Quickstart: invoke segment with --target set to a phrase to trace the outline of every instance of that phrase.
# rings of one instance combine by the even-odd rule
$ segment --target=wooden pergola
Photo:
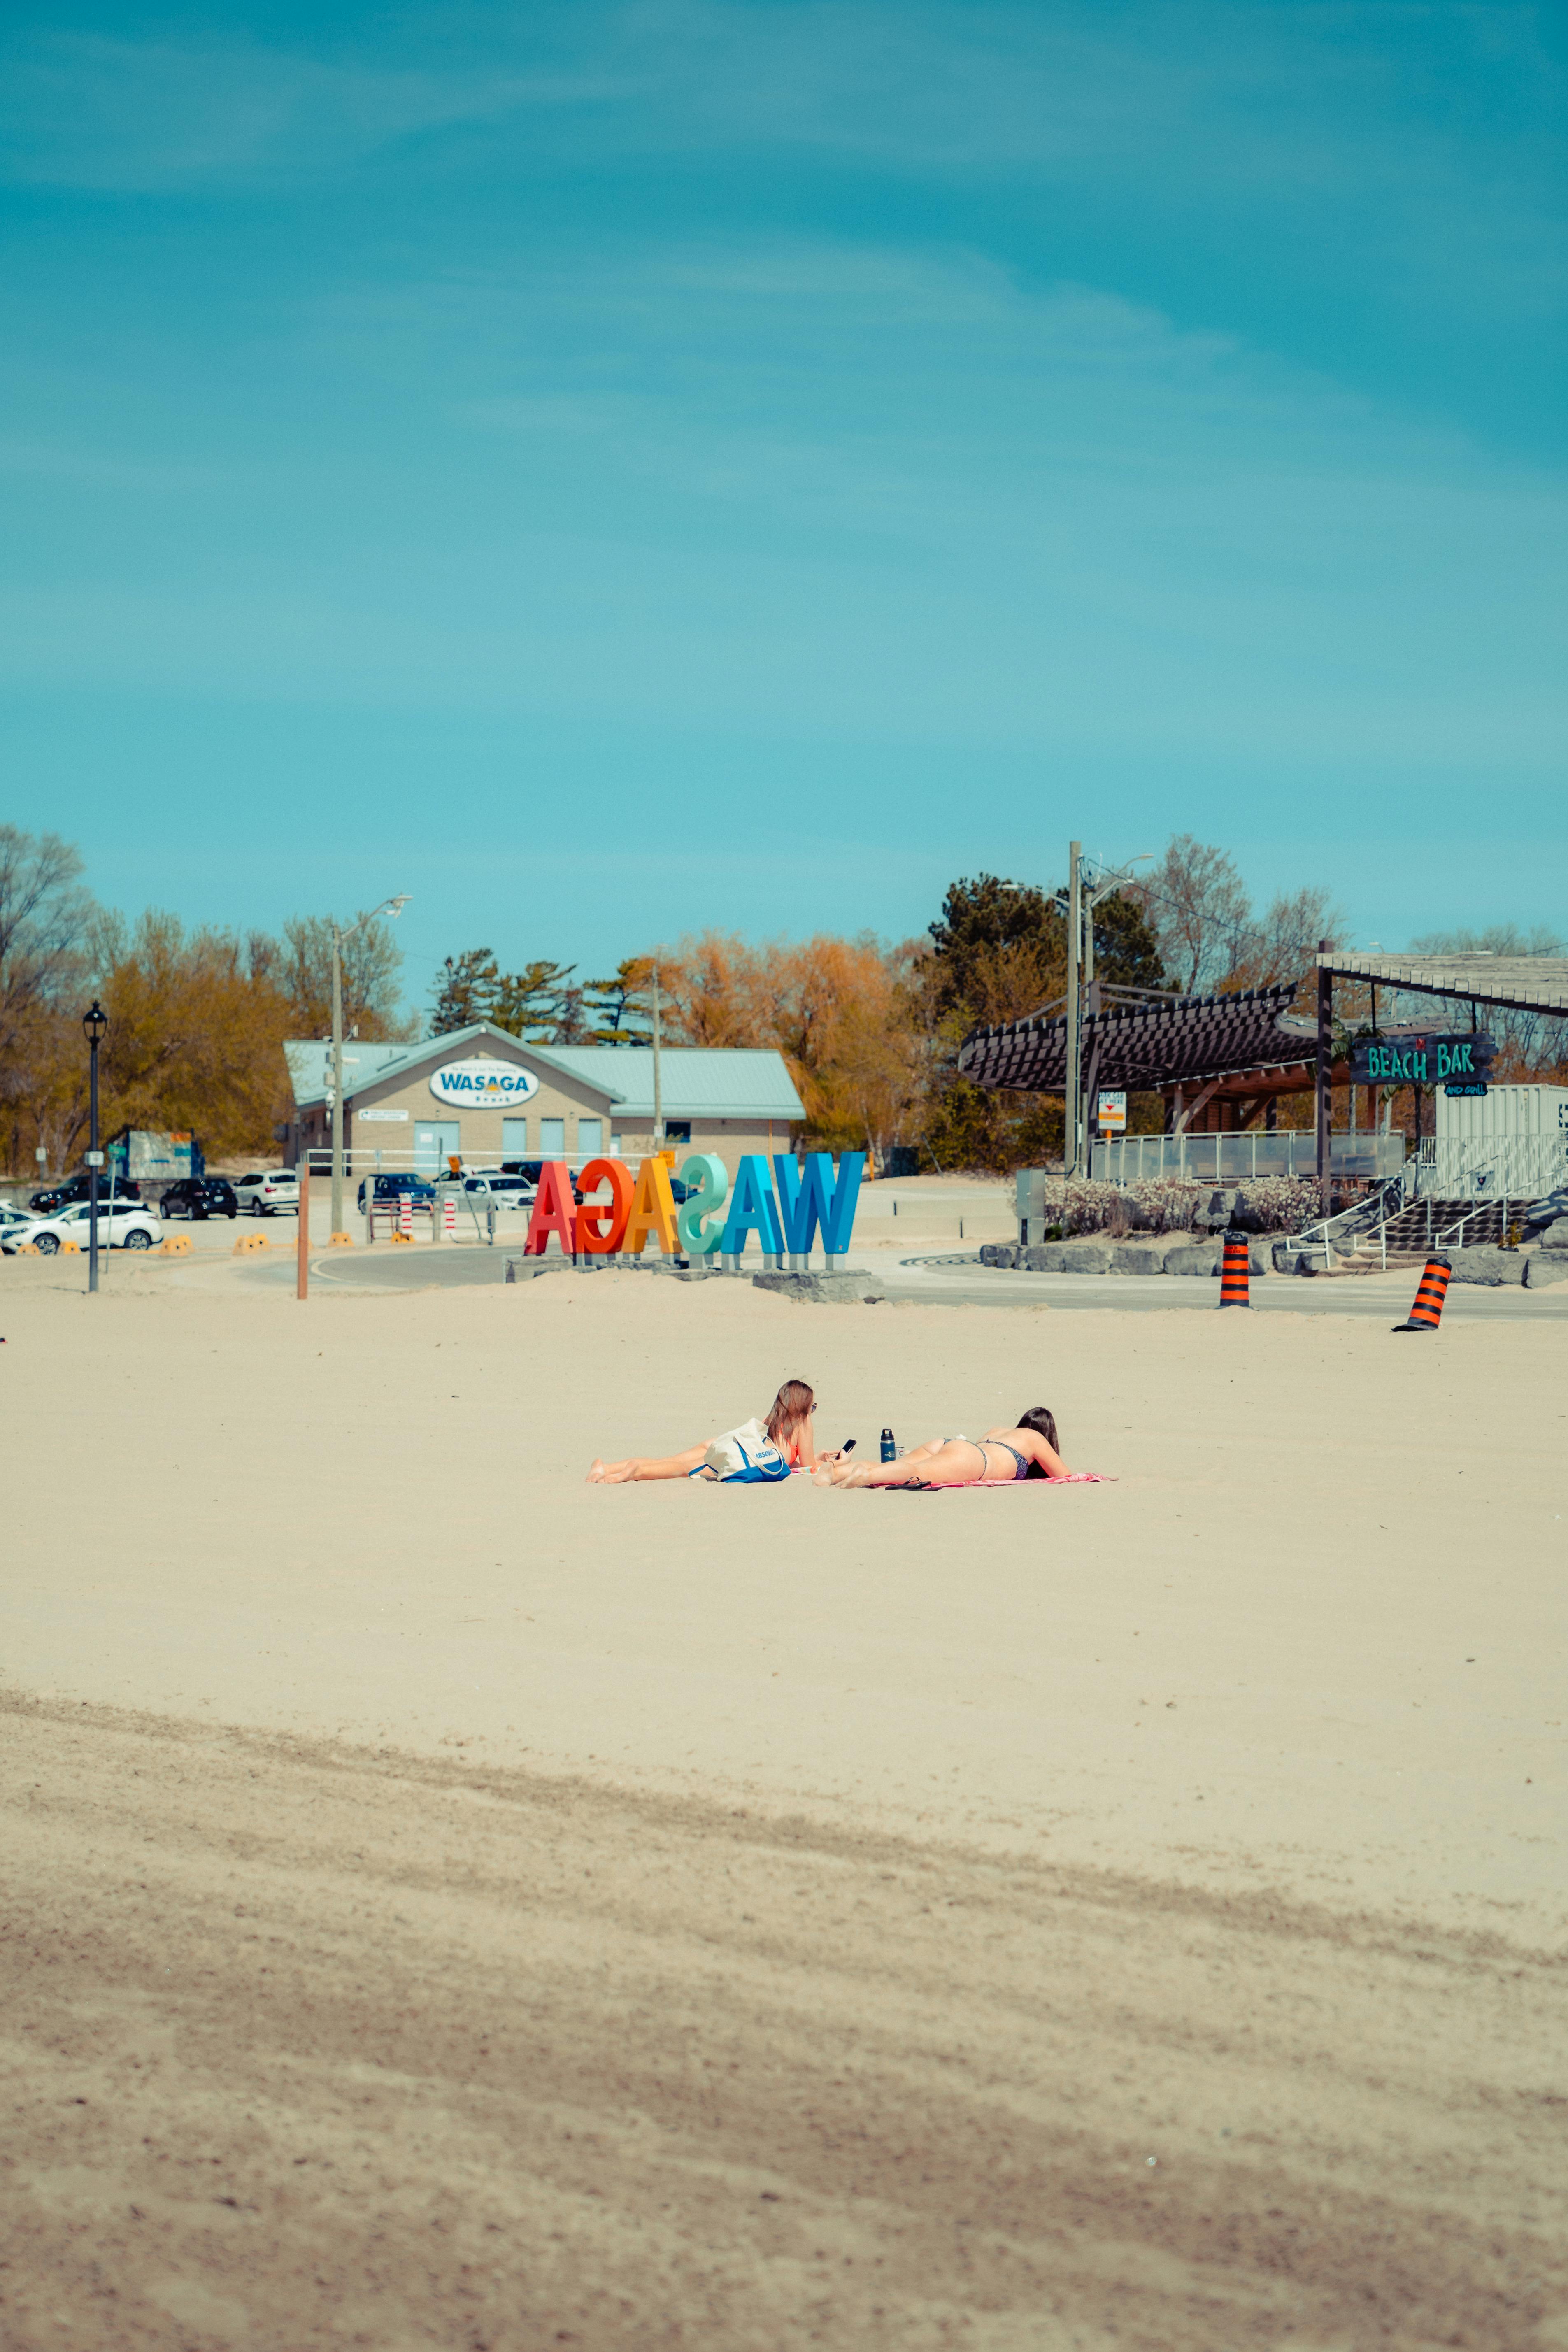
[[[1228,994],[1163,998],[1116,989],[1095,990],[1079,1024],[1084,1090],[1089,1100],[1100,1088],[1160,1092],[1166,1099],[1168,1132],[1247,1127],[1281,1095],[1315,1092],[1318,1163],[1321,1180],[1329,1174],[1331,1087],[1350,1084],[1350,1065],[1332,1058],[1332,984],[1336,976],[1372,989],[1375,1021],[1376,990],[1568,1017],[1568,959],[1469,954],[1426,956],[1340,952],[1322,941],[1316,958],[1316,1022],[1289,1016],[1297,991],[1291,984]],[[975,1029],[965,1038],[957,1061],[962,1073],[982,1087],[1066,1094],[1069,1048],[1068,1016],[1052,1006],[1018,1021]],[[1391,1036],[1410,1029],[1407,1021],[1382,1024]]]
[[[1313,1085],[1310,1024],[1286,1022],[1297,989],[1288,985],[1227,994],[1118,1001],[1121,992],[1104,992],[1112,1001],[1095,1003],[1080,1020],[1085,1094],[1091,1102],[1099,1088],[1159,1092],[1167,1101],[1167,1129],[1173,1133],[1250,1125],[1279,1095],[1304,1092]],[[1068,1018],[1050,1008],[1019,1021],[975,1030],[964,1040],[959,1056],[959,1070],[981,1086],[1042,1093],[1066,1092],[1068,1052]]]

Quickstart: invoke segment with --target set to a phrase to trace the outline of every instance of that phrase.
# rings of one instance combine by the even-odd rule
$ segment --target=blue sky
[[[8,818],[76,838],[102,898],[248,927],[412,890],[402,934],[416,999],[442,955],[472,944],[598,967],[683,928],[919,929],[958,873],[1058,878],[1070,835],[1114,858],[1187,830],[1232,848],[1255,891],[1329,883],[1363,941],[1505,917],[1562,924],[1565,892],[1564,18],[1527,5],[935,5],[775,0],[135,10],[16,4],[0,36],[0,661]]]

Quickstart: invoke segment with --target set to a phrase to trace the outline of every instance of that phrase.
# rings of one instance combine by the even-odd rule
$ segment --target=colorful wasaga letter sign
[[[566,1161],[543,1163],[524,1249],[542,1255],[552,1233],[566,1255],[640,1255],[653,1239],[666,1256],[740,1256],[753,1234],[764,1255],[806,1255],[816,1234],[827,1255],[842,1255],[849,1246],[865,1162],[864,1153],[842,1154],[836,1174],[830,1153],[807,1154],[802,1164],[787,1152],[773,1155],[772,1178],[763,1154],[742,1156],[731,1197],[725,1164],[714,1154],[693,1154],[679,1171],[687,1196],[677,1210],[667,1160],[656,1155],[643,1159],[635,1178],[624,1162],[597,1157],[584,1166],[577,1181],[583,1202],[578,1207]]]

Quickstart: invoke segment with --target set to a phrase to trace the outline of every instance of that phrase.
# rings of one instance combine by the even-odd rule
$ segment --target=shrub
[[[1085,1179],[1068,1184],[1060,1220],[1067,1234],[1105,1234],[1113,1239],[1138,1233],[1159,1234],[1186,1230],[1205,1218],[1216,1188],[1210,1182],[1152,1180],[1124,1186]],[[1270,1177],[1241,1187],[1222,1188],[1236,1192],[1238,1222],[1256,1232],[1294,1233],[1321,1216],[1319,1186],[1315,1178]],[[1047,1213],[1055,1214],[1063,1196],[1058,1187],[1047,1180]]]

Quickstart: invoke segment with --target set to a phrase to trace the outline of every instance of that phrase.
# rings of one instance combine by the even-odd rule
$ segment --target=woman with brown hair
[[[757,1418],[709,1442],[700,1443],[673,1456],[654,1459],[632,1458],[611,1464],[595,1458],[587,1475],[588,1483],[615,1483],[693,1477],[725,1483],[768,1483],[786,1479],[794,1468],[811,1471],[840,1460],[838,1453],[816,1454],[814,1439],[815,1394],[807,1383],[791,1379],[782,1385],[765,1422]]]
[[[1004,1485],[1028,1478],[1065,1481],[1074,1477],[1060,1456],[1055,1418],[1047,1407],[1029,1408],[1014,1425],[993,1428],[981,1442],[960,1436],[930,1441],[890,1462],[856,1465],[838,1460],[816,1472],[816,1485],[927,1488],[976,1485]]]

